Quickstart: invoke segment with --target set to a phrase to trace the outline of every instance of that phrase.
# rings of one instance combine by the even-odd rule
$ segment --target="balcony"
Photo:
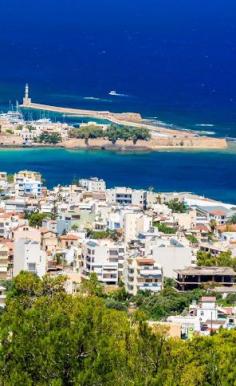
[[[149,291],[156,292],[160,291],[162,287],[162,283],[144,283],[141,285],[137,286],[138,290],[144,291],[148,290]]]
[[[139,271],[139,275],[141,276],[156,277],[161,277],[162,275],[162,273],[160,269],[142,269]]]

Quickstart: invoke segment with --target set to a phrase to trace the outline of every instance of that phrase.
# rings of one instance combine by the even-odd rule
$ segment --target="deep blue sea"
[[[236,138],[236,0],[42,0],[0,0],[0,109],[8,109],[16,100],[21,101],[25,83],[29,82],[32,99],[44,103],[96,109],[108,109],[112,111],[137,111],[147,118],[152,118],[180,127],[213,132],[216,136]],[[112,184],[125,183],[135,186],[152,185],[162,190],[191,190],[236,203],[236,157],[230,152],[163,152],[153,155],[106,155],[102,152],[92,153],[81,152],[76,155],[56,158],[48,163],[42,152],[36,158],[32,155],[26,159],[21,152],[5,162],[4,157],[0,156],[0,169],[18,169],[28,165],[33,169],[40,169],[54,182],[67,182],[72,175],[97,175],[105,178]],[[121,95],[108,95],[112,90]],[[137,161],[139,169],[133,167]]]
[[[10,99],[13,104],[16,99],[21,100],[24,84],[29,82],[33,99],[41,102],[101,109],[106,108],[115,111],[139,111],[146,117],[155,117],[162,121],[181,126],[216,132],[220,136],[236,137],[236,4],[235,0],[72,0],[0,0],[0,104],[8,105]],[[111,90],[128,96],[108,96]],[[83,99],[87,97],[93,97],[98,99]],[[215,126],[195,126],[204,124]]]

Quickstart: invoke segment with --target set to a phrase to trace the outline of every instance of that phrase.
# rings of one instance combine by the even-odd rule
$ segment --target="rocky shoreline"
[[[58,145],[68,149],[84,149],[105,150],[128,151],[157,151],[163,149],[181,149],[185,150],[200,149],[206,150],[211,149],[225,149],[228,147],[227,140],[219,138],[199,137],[188,137],[186,138],[168,138],[152,139],[148,141],[139,141],[135,144],[131,141],[122,141],[120,140],[113,144],[105,139],[90,139],[87,145],[83,139],[70,139],[61,143],[62,144]]]
[[[83,139],[69,139],[63,142],[56,144],[46,144],[38,143],[27,145],[14,141],[9,141],[5,142],[1,141],[0,145],[0,149],[16,149],[39,148],[53,148],[78,149],[98,150],[130,152],[144,152],[164,150],[173,150],[177,149],[188,150],[222,150],[228,148],[228,142],[224,139],[217,138],[199,137],[195,138],[190,138],[183,140],[177,139],[166,139],[156,140],[152,139],[149,141],[138,141],[137,145],[130,141],[118,141],[114,144],[104,139],[90,139],[87,145]]]

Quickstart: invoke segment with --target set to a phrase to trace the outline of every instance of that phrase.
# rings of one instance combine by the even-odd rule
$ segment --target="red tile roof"
[[[151,265],[155,263],[155,260],[154,259],[146,258],[137,258],[138,265],[139,264]]]
[[[64,235],[60,236],[60,240],[77,240],[80,238],[78,236],[70,234],[66,235]]]

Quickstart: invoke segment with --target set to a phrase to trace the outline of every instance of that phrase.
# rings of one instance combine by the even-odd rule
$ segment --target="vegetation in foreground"
[[[64,291],[64,277],[53,279],[46,277],[42,280],[29,273],[22,273],[14,280],[5,309],[0,319],[0,384],[8,386],[79,385],[89,386],[100,385],[137,385],[184,386],[235,385],[236,371],[234,364],[236,357],[236,331],[223,331],[211,337],[195,337],[189,341],[169,339],[160,331],[154,334],[143,320],[142,312],[138,311],[129,317],[126,312],[107,307],[102,297],[98,283],[93,279],[84,286],[79,294],[75,296],[67,295]]]

